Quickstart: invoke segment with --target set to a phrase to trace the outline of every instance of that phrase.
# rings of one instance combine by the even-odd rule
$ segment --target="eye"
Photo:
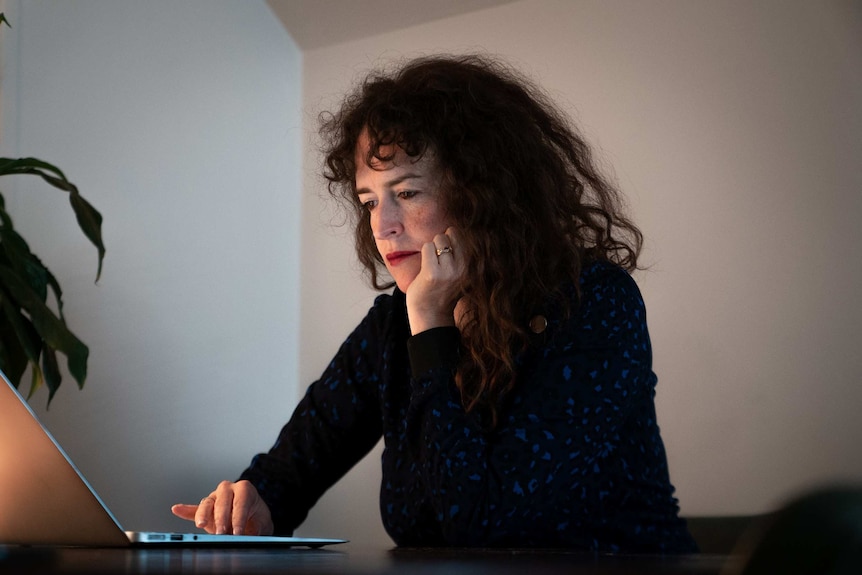
[[[398,197],[402,199],[409,199],[417,195],[420,192],[413,190],[405,190],[398,193]]]
[[[378,201],[374,194],[366,193],[361,193],[356,196],[356,198],[359,204],[364,210],[370,210],[377,206]]]

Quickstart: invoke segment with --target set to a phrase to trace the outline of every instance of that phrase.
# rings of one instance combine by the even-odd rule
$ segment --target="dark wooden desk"
[[[684,575],[719,574],[729,559],[723,555],[660,556],[601,556],[567,551],[422,549],[373,549],[357,548],[349,544],[320,550],[300,549],[164,549],[0,548],[0,575],[24,573],[55,574],[172,574],[176,573],[255,574],[272,573],[362,575],[366,574],[385,575],[514,575],[603,574]]]

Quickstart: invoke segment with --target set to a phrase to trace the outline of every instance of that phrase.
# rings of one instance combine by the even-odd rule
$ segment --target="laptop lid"
[[[128,545],[128,539],[118,524],[59,445],[41,424],[28,404],[4,374],[0,373],[4,382],[0,384],[0,543],[13,544],[41,544],[113,546]]]
[[[27,402],[4,374],[0,372],[0,490],[0,544],[93,546],[106,547],[153,544],[162,545],[222,544],[231,546],[256,544],[318,547],[346,541],[339,539],[210,535],[203,533],[126,532],[65,452],[39,420]]]

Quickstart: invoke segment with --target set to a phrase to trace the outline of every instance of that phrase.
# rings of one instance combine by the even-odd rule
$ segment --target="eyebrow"
[[[399,184],[407,180],[414,179],[420,179],[424,177],[420,174],[416,173],[407,173],[386,182],[385,183],[385,187],[390,188]],[[356,190],[356,194],[369,193],[373,192],[371,189],[365,188],[359,188]]]

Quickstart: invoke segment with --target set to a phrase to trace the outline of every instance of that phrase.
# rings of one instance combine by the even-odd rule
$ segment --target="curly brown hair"
[[[478,55],[426,57],[410,61],[393,72],[374,71],[343,102],[339,111],[320,116],[326,176],[331,194],[350,205],[355,225],[356,252],[376,289],[389,289],[395,284],[380,275],[385,268],[372,234],[368,215],[355,194],[355,152],[359,135],[366,129],[371,143],[367,159],[392,160],[394,144],[415,159],[431,150],[442,173],[441,197],[450,220],[459,229],[459,249],[468,264],[461,291],[467,320],[460,326],[464,351],[456,375],[465,409],[486,409],[494,426],[500,401],[515,384],[514,356],[528,344],[528,321],[537,306],[551,298],[563,299],[561,288],[568,280],[576,287],[583,266],[592,261],[609,260],[630,271],[636,268],[642,244],[641,232],[623,213],[621,195],[593,162],[590,148],[569,120],[533,83],[501,61]]]

